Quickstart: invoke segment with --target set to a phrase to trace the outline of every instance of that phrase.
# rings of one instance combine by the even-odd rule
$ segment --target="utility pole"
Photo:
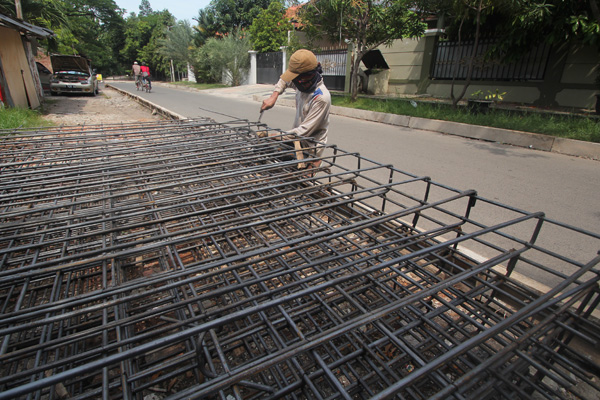
[[[22,11],[21,0],[15,0],[16,16],[19,19],[23,20],[23,15]]]

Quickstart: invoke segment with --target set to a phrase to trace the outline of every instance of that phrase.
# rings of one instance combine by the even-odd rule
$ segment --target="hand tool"
[[[294,144],[296,157],[299,162],[297,167],[299,168],[297,169],[302,169],[306,168],[306,163],[303,162],[304,156],[302,146],[300,140],[294,140]]]

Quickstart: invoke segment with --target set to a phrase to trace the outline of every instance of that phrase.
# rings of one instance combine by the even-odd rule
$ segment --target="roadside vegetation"
[[[559,114],[530,111],[491,109],[486,113],[475,114],[464,107],[455,108],[448,104],[439,103],[417,102],[401,99],[376,99],[360,97],[354,102],[349,96],[332,96],[332,104],[338,106],[423,118],[449,121],[535,133],[592,142],[600,143],[600,119],[573,114]]]
[[[194,88],[199,90],[216,89],[229,87],[228,85],[217,83],[197,83],[189,81],[179,81],[175,82],[170,82],[170,84],[173,84],[177,86],[189,87]]]
[[[20,108],[0,108],[0,129],[3,130],[8,129],[29,128],[43,126],[51,126],[52,124],[48,121],[44,119],[41,113],[35,110]]]

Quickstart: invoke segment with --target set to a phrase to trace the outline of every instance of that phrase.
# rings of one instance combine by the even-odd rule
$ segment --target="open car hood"
[[[62,55],[51,55],[51,62],[54,74],[60,71],[76,71],[91,74],[91,65],[90,61],[85,58],[80,56]]]

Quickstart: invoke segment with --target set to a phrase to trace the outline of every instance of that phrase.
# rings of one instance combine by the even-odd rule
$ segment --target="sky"
[[[178,19],[176,20],[187,20],[192,23],[195,22],[191,19],[197,17],[199,9],[205,8],[210,2],[210,0],[149,0],[151,6],[154,11],[161,11],[166,9]],[[115,0],[115,3],[120,7],[126,9],[126,14],[123,16],[127,17],[132,12],[139,13],[139,6],[142,0]]]

